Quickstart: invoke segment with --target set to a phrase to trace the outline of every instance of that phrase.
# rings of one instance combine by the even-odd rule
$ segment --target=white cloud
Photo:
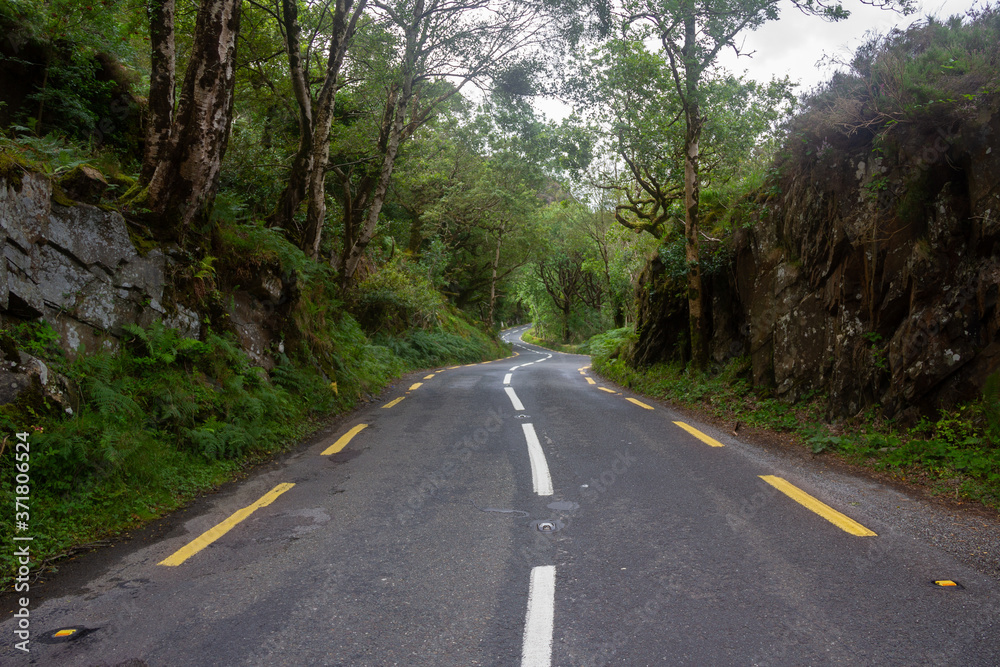
[[[791,2],[785,2],[778,20],[764,25],[760,30],[746,35],[745,50],[754,55],[737,59],[731,51],[720,55],[720,64],[735,73],[747,72],[751,78],[763,81],[788,75],[792,81],[800,83],[799,94],[829,79],[832,73],[831,68],[818,66],[818,62],[826,55],[846,59],[865,39],[868,32],[884,33],[896,26],[903,28],[930,15],[943,19],[955,14],[964,14],[978,0],[931,0],[921,3],[918,13],[907,16],[862,4],[859,0],[844,0],[844,6],[852,15],[844,21],[832,23],[815,16],[806,16],[792,6]]]

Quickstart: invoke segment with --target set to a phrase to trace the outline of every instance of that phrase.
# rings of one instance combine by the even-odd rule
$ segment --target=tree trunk
[[[375,233],[380,212],[386,197],[400,143],[406,106],[402,98],[396,108],[396,114],[379,175],[363,225],[350,249],[346,249],[345,260],[341,268],[342,287],[347,288],[353,284],[354,275],[363,256]]]
[[[207,217],[215,198],[222,161],[227,146],[231,125],[234,94],[236,45],[240,26],[241,0],[203,0],[197,17],[192,52],[188,65],[173,128],[148,185],[148,206],[162,220],[164,236],[182,240],[194,220]]]
[[[318,258],[326,212],[326,195],[325,184],[330,149],[329,140],[333,116],[336,91],[339,85],[339,73],[345,57],[347,47],[355,31],[357,22],[367,4],[367,0],[359,0],[352,13],[353,0],[336,0],[331,35],[331,40],[325,80],[316,102],[311,143],[312,149],[311,169],[308,180],[307,194],[308,198],[307,217],[301,247],[311,258]]]
[[[268,219],[270,224],[286,229],[292,229],[295,214],[306,195],[309,177],[312,170],[312,146],[313,106],[303,65],[300,38],[301,29],[297,19],[298,9],[296,0],[281,0],[281,17],[285,35],[285,42],[292,88],[298,107],[299,144],[294,156],[286,185],[280,197],[276,209]]]
[[[175,0],[150,0],[148,7],[148,15],[150,26],[151,59],[150,88],[148,102],[149,116],[145,142],[144,153],[140,174],[140,181],[144,183],[150,182],[163,152],[169,142],[172,128],[175,100],[175,79],[176,65],[174,31]]]
[[[493,328],[495,310],[496,294],[496,287],[498,279],[498,269],[500,261],[503,230],[501,229],[498,234],[497,239],[496,250],[494,260],[492,263],[492,270],[490,290],[490,298],[487,322],[489,328]]]
[[[380,142],[383,158],[379,174],[370,198],[363,226],[360,230],[355,230],[356,240],[345,239],[343,259],[340,266],[342,288],[346,289],[353,284],[354,276],[367,247],[374,236],[380,212],[385,200],[403,134],[407,108],[412,98],[418,52],[418,42],[421,38],[421,31],[426,29],[425,24],[428,19],[424,14],[424,0],[416,0],[412,13],[412,20],[406,27],[405,33],[406,45],[403,59],[401,85],[390,92],[383,124],[391,120],[385,140]]]
[[[685,18],[685,46],[684,50],[685,64],[685,115],[686,125],[684,154],[685,158],[685,255],[688,266],[688,288],[689,322],[692,364],[695,369],[702,370],[708,366],[708,340],[705,317],[703,288],[699,257],[700,247],[699,233],[700,217],[699,205],[700,199],[700,183],[699,166],[702,119],[700,115],[699,91],[700,67],[694,59],[697,35],[695,19],[693,12]]]

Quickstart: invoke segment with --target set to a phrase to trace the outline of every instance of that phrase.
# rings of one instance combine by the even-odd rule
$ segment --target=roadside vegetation
[[[71,361],[58,345],[58,335],[43,321],[5,322],[0,337],[4,351],[22,350],[41,360],[70,381],[72,414],[30,392],[0,408],[0,428],[4,434],[0,455],[12,462],[16,432],[27,432],[31,446],[31,520],[36,573],[55,572],[57,561],[167,513],[296,444],[335,415],[375,398],[392,381],[411,370],[491,359],[509,354],[509,349],[422,283],[410,280],[408,290],[388,290],[374,280],[361,284],[349,309],[333,298],[300,300],[292,314],[295,325],[269,372],[255,365],[230,334],[208,330],[201,340],[186,338],[159,323],[147,329],[127,325],[117,351],[80,351]],[[14,507],[14,465],[0,467],[0,504]],[[286,261],[303,261],[300,250],[279,241],[277,247],[260,246],[257,250],[287,253]],[[303,281],[303,289],[316,297],[325,282],[314,276]],[[16,569],[11,549],[0,553],[5,578]],[[245,240],[260,229],[233,227],[229,232]],[[10,542],[15,524],[4,521],[0,538]],[[373,326],[368,334],[358,320]],[[405,265],[386,272],[406,272]]]
[[[831,423],[825,413],[823,396],[814,395],[792,404],[772,397],[767,388],[754,387],[750,381],[750,359],[735,358],[717,372],[697,372],[680,363],[664,363],[638,369],[625,362],[624,355],[634,338],[634,331],[625,327],[592,337],[583,350],[592,354],[592,371],[638,393],[706,414],[712,420],[721,422],[730,430],[749,427],[787,434],[798,444],[818,455],[835,455],[848,462],[883,472],[898,481],[928,488],[933,494],[953,500],[973,500],[1000,511],[1000,372],[989,379],[983,399],[920,421],[905,429],[881,417],[874,408],[856,417]]]

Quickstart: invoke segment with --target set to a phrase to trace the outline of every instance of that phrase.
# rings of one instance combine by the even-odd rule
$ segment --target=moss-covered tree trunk
[[[348,45],[356,29],[356,25],[368,1],[366,0],[334,0],[326,74],[316,100],[312,100],[303,66],[295,0],[282,0],[282,17],[286,35],[286,46],[295,97],[299,107],[299,143],[287,184],[271,221],[285,228],[290,227],[295,213],[304,199],[307,203],[306,220],[300,239],[300,247],[311,257],[318,258],[326,214],[326,174],[329,162],[329,145],[336,92],[340,84],[339,77]]]
[[[176,59],[174,31],[175,0],[150,0],[148,7],[151,52],[150,83],[148,102],[148,119],[143,160],[140,175],[140,181],[147,184],[151,180],[164,149],[168,145],[172,128],[175,102],[175,81]]]
[[[169,139],[164,146],[148,184],[147,206],[160,220],[160,234],[167,238],[182,239],[194,220],[208,216],[216,194],[221,166],[230,133],[234,92],[237,41],[240,25],[241,0],[203,0],[197,18],[191,54]]]
[[[691,358],[694,368],[701,370],[708,365],[708,336],[704,305],[704,295],[699,257],[700,251],[700,179],[699,168],[701,131],[703,123],[699,98],[699,88],[702,66],[693,55],[697,48],[697,27],[693,7],[685,16],[685,40],[682,55],[686,60],[684,68],[684,112],[686,124],[684,153],[685,183],[685,255],[688,271],[688,293]]]
[[[270,217],[269,223],[287,229],[292,229],[295,214],[305,197],[309,178],[312,168],[313,104],[305,70],[300,38],[301,30],[298,20],[298,6],[296,0],[281,0],[281,20],[283,25],[291,86],[298,109],[298,117],[299,143],[290,168],[285,185],[275,210]]]

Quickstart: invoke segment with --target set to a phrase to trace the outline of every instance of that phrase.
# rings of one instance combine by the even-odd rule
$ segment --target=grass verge
[[[549,349],[555,351],[572,354],[582,354],[581,350],[585,344],[569,344],[537,337],[534,334],[533,328],[526,331],[522,334],[522,338],[525,342]]]
[[[177,331],[156,323],[149,329],[127,326],[118,351],[82,354],[70,362],[56,348],[57,336],[45,323],[24,323],[2,332],[5,353],[16,348],[45,359],[49,369],[65,377],[77,398],[69,410],[36,392],[0,408],[0,422],[7,436],[0,444],[0,505],[14,509],[16,496],[27,497],[22,535],[32,536],[29,580],[56,570],[61,559],[104,544],[106,540],[176,510],[198,496],[240,476],[247,469],[295,446],[336,414],[346,412],[402,374],[422,368],[508,356],[510,350],[452,311],[442,316],[440,326],[428,331],[411,330],[399,337],[368,338],[350,314],[317,313],[313,302],[304,302],[295,315],[300,331],[307,331],[269,373],[254,365],[231,337],[209,333],[203,341],[183,338]],[[0,553],[0,586],[7,590],[19,568],[11,548]],[[11,545],[18,531],[12,510],[0,528],[0,539]],[[28,456],[18,459],[18,432],[29,443]]]

